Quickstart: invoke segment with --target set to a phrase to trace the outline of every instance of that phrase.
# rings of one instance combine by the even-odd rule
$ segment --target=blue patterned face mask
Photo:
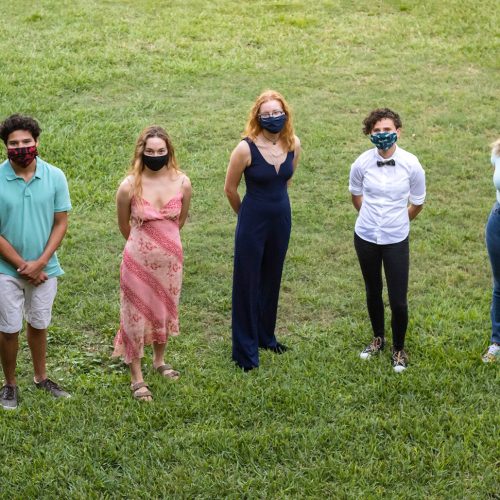
[[[371,142],[379,149],[385,151],[389,149],[394,145],[397,140],[397,132],[379,132],[381,133],[371,134],[370,137]]]

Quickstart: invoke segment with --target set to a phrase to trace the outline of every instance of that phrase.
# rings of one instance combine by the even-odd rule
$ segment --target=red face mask
[[[38,154],[37,147],[35,146],[29,146],[29,147],[7,148],[8,159],[23,167],[28,167]]]

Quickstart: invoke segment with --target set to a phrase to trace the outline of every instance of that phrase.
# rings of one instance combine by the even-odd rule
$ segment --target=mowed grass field
[[[49,373],[73,393],[71,401],[55,401],[33,388],[30,357],[23,337],[17,376],[22,399],[19,411],[0,414],[0,498],[500,498],[500,441],[499,366],[481,364],[480,356],[489,342],[490,269],[484,244],[484,225],[495,198],[488,144],[498,136],[499,15],[496,1],[434,0],[287,1],[84,1],[0,1],[0,118],[19,112],[35,115],[42,125],[40,156],[66,171],[74,204],[69,232],[58,254],[67,274],[60,280],[49,342]],[[181,310],[181,335],[170,342],[167,359],[183,374],[178,383],[169,383],[151,372],[151,357],[144,358],[145,374],[155,398],[153,404],[140,404],[130,398],[127,367],[109,357],[119,321],[119,266],[124,243],[115,222],[114,194],[127,170],[135,139],[143,127],[157,122],[170,132],[182,167],[192,180],[194,194],[189,222],[182,231],[185,265]],[[267,87],[282,91],[294,109],[296,130],[303,144],[302,160],[292,186],[293,231],[282,284],[277,334],[292,350],[281,357],[262,352],[260,369],[244,375],[230,363],[230,322],[233,237],[236,220],[222,191],[229,154],[238,142],[252,102]],[[351,162],[371,145],[361,132],[361,120],[373,107],[392,107],[403,116],[402,147],[416,154],[427,172],[428,202],[411,229],[410,320],[407,342],[411,366],[402,376],[392,372],[389,352],[367,363],[357,356],[371,336],[361,275],[352,242],[355,217],[347,187]]]

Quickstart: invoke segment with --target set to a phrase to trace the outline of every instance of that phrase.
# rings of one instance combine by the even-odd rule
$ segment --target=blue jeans
[[[492,329],[491,342],[500,343],[500,205],[497,201],[493,206],[486,225],[486,244],[488,253],[490,260],[493,276],[493,292],[491,308],[491,315]]]

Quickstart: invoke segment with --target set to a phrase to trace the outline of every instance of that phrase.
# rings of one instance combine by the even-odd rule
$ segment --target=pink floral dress
[[[170,335],[179,335],[178,307],[182,281],[183,254],[178,223],[182,205],[181,191],[165,204],[159,211],[144,199],[139,201],[133,198],[131,204],[131,231],[125,246],[120,271],[120,297],[121,301],[120,326],[115,338],[113,356],[122,356],[127,365],[133,360],[144,356],[144,346],[154,343],[166,343]]]

